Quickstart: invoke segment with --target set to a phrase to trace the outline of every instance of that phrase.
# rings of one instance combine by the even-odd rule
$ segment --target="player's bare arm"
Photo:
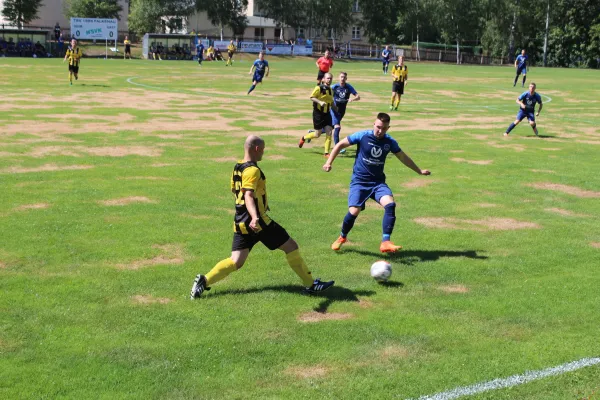
[[[518,103],[521,109],[525,109],[526,107],[524,103],[519,99],[516,100],[517,105]]]
[[[249,226],[253,231],[257,230],[259,218],[257,209],[254,197],[254,190],[244,190],[244,198],[246,207],[252,219]]]
[[[270,76],[269,75],[270,69],[267,65],[266,68],[265,78],[266,77]]]
[[[341,150],[350,146],[351,145],[348,141],[347,138],[342,139],[337,145],[335,145],[328,158],[326,162],[322,167],[325,172],[329,172],[332,168],[332,164],[337,156]]]
[[[252,74],[255,68],[255,67],[253,64],[249,72],[249,76],[250,75]]]
[[[358,94],[352,96],[355,96],[351,98],[347,101],[349,102],[358,101],[360,100],[360,95]]]
[[[395,153],[395,156],[406,166],[414,171],[420,175],[429,175],[432,173],[428,170],[421,170],[408,155],[407,156],[404,152],[400,151],[399,153]]]
[[[310,98],[312,102],[317,104],[321,106],[324,106],[326,103],[323,101],[322,101],[315,97],[312,97]]]
[[[537,110],[536,116],[539,116],[541,111],[543,107],[543,105],[540,101],[539,105],[538,112]]]

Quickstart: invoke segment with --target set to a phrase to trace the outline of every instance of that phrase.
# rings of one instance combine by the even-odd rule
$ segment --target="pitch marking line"
[[[552,376],[560,375],[569,372],[598,364],[600,364],[600,358],[582,358],[584,359],[537,371],[528,371],[523,374],[511,376],[507,378],[500,378],[485,382],[463,387],[459,387],[445,392],[441,392],[433,395],[421,396],[417,400],[447,400],[456,399],[463,396],[472,395],[492,390],[507,388],[527,383],[536,380]]]

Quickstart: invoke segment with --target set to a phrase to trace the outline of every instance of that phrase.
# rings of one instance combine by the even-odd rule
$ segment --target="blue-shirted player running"
[[[543,107],[542,100],[540,94],[536,93],[536,84],[532,82],[529,86],[529,90],[521,94],[516,101],[520,108],[515,121],[509,126],[503,136],[508,136],[512,129],[522,121],[526,116],[536,136],[539,134],[536,126],[535,117],[539,115]],[[537,112],[534,117],[536,103],[538,103],[539,107]]]
[[[199,65],[201,66],[203,59],[204,47],[203,43],[199,40],[197,40],[196,47],[197,56]]]
[[[513,87],[517,85],[516,84],[518,80],[519,75],[522,74],[523,76],[522,83],[522,87],[524,87],[524,84],[526,80],[527,68],[527,61],[528,57],[526,54],[526,52],[524,48],[521,52],[521,54],[516,57],[515,61],[516,75],[514,81]]]
[[[387,44],[381,53],[383,65],[383,74],[387,74],[391,56],[392,53]]]
[[[268,77],[270,68],[269,67],[268,61],[264,60],[264,53],[261,51],[259,54],[259,59],[255,60],[250,70],[249,74],[253,74],[253,82],[250,88],[246,94],[250,94],[255,88],[257,84],[262,82],[263,77]]]
[[[341,72],[339,76],[339,83],[334,84],[332,87],[334,102],[337,108],[337,112],[332,108],[330,111],[332,118],[332,122],[334,126],[333,137],[334,135],[334,146],[339,142],[339,135],[341,128],[341,123],[346,111],[346,107],[349,102],[360,100],[360,96],[356,91],[351,84],[347,83],[347,72]],[[341,152],[345,152],[344,148]],[[350,98],[351,95],[355,97]]]
[[[365,206],[366,201],[371,198],[384,207],[384,213],[382,225],[383,231],[382,241],[380,247],[381,252],[395,252],[402,248],[391,242],[390,238],[396,221],[395,210],[396,206],[392,192],[386,183],[386,177],[384,173],[384,167],[387,155],[392,153],[406,166],[421,175],[430,175],[430,171],[420,169],[409,156],[401,150],[396,140],[386,133],[390,126],[390,116],[385,113],[378,113],[372,130],[366,130],[354,133],[341,141],[335,146],[323,167],[324,171],[329,172],[332,168],[332,164],[341,149],[357,144],[357,154],[355,159],[348,198],[349,211],[344,218],[340,237],[330,247],[337,252],[347,240],[347,236],[353,226],[358,215]]]

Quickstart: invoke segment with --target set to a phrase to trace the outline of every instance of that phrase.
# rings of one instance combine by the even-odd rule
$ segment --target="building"
[[[24,26],[28,28],[36,28],[53,30],[57,22],[58,22],[64,33],[69,37],[70,25],[70,20],[65,15],[65,4],[68,0],[44,0],[38,12],[38,18]],[[120,18],[118,22],[118,31],[123,34],[128,33],[128,26],[129,2],[126,0],[119,0],[119,4],[122,6],[123,10],[120,14]],[[0,0],[0,10],[2,9],[4,0]],[[9,24],[9,21],[2,20],[0,23]],[[0,13],[0,18],[4,18],[1,15]]]

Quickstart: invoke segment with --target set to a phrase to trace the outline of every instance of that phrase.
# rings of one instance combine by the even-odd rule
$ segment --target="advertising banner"
[[[239,42],[239,51],[249,53],[257,53],[263,50],[266,55],[312,55],[312,44],[308,45],[271,44],[265,44],[261,42]]]
[[[117,19],[80,18],[71,18],[70,22],[71,30],[71,35],[76,39],[100,39],[104,40],[106,39],[110,41],[117,40],[118,28]]]

